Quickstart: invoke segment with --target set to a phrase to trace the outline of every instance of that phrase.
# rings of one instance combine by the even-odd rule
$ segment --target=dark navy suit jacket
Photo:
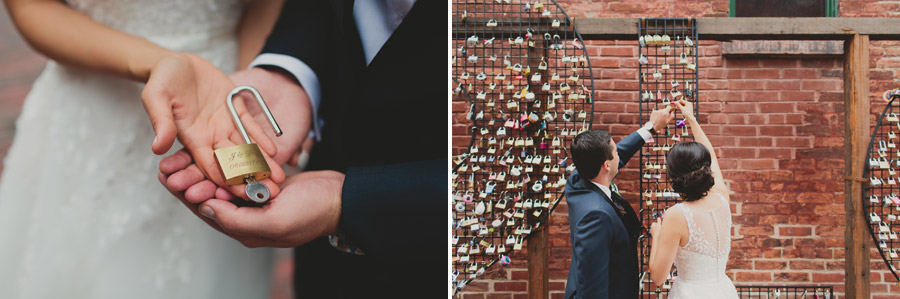
[[[610,203],[610,199],[597,186],[574,171],[568,180],[565,191],[569,214],[570,236],[572,247],[572,256],[564,298],[637,298],[639,280],[636,242],[642,228],[636,214],[629,204],[624,204],[625,214],[622,218]],[[623,167],[645,142],[639,133],[635,132],[618,142],[617,149],[620,159],[619,168]]]
[[[353,15],[353,0],[334,1],[293,0],[285,1],[282,13],[262,52],[292,56],[307,64],[317,74],[322,92],[319,115],[325,122],[321,139],[311,152],[308,170],[336,170],[346,174],[342,192],[340,228],[367,255],[352,255],[332,248],[325,237],[295,248],[295,292],[298,298],[370,298],[384,296],[395,298],[430,298],[447,295],[447,189],[447,119],[440,111],[446,111],[447,40],[446,35],[447,5],[438,1],[417,1],[368,66]]]

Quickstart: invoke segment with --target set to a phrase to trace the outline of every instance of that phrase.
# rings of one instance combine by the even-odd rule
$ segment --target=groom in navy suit
[[[606,130],[590,130],[577,135],[570,148],[576,169],[568,180],[565,191],[569,211],[570,239],[572,246],[572,256],[564,298],[638,298],[639,278],[639,267],[637,255],[637,241],[643,228],[632,206],[622,198],[612,180],[618,172],[645,143],[651,141],[655,132],[664,128],[667,123],[674,119],[674,111],[669,107],[651,112],[650,120],[640,129],[621,140],[617,145]]]

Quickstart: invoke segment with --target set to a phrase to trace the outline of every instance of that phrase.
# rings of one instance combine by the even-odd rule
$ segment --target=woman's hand
[[[213,150],[245,143],[233,120],[226,103],[228,95],[235,86],[226,74],[205,60],[196,55],[180,53],[172,53],[163,56],[151,70],[149,79],[142,93],[142,100],[156,134],[152,147],[153,153],[162,154],[168,151],[177,138],[191,154],[199,169],[217,185],[225,187],[225,179],[214,156]],[[234,100],[235,109],[253,142],[258,144],[263,152],[272,172],[271,179],[261,181],[270,189],[272,198],[278,195],[279,189],[277,184],[283,182],[285,178],[283,171],[270,157],[277,154],[276,146],[259,125],[247,111],[244,101]],[[233,193],[244,197],[244,184],[226,187]]]
[[[676,108],[678,108],[684,117],[687,118],[693,119],[694,117],[693,108],[693,104],[689,101],[684,100],[680,100],[672,103]]]

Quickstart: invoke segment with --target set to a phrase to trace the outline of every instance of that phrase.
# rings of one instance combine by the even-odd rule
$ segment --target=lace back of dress
[[[698,298],[739,298],[732,282],[725,273],[730,247],[731,214],[729,204],[722,194],[710,194],[708,199],[713,199],[717,196],[721,203],[711,210],[680,203],[678,204],[683,212],[689,231],[689,241],[676,252],[675,265],[677,269],[677,277],[668,295],[669,299]]]
[[[730,207],[724,197],[717,193],[713,196],[717,196],[721,201],[719,206],[713,209],[708,209],[692,208],[681,203],[681,207],[684,212],[684,216],[688,226],[690,236],[688,242],[683,248],[721,261],[722,266],[726,263],[730,250],[731,216]]]

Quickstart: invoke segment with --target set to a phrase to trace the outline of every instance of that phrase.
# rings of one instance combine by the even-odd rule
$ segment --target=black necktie
[[[626,204],[628,204],[618,193],[617,185],[611,183],[610,188],[610,201],[615,209],[616,209],[620,217],[624,216],[626,213],[624,206]]]
[[[625,215],[626,211],[624,207],[625,204],[628,204],[623,198],[616,193],[615,192],[611,192],[611,201],[613,205],[617,211],[619,213],[620,217]]]

